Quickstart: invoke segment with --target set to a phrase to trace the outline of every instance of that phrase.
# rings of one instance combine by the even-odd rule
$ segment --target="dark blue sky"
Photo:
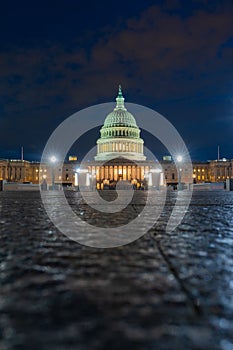
[[[220,145],[222,157],[233,158],[232,134],[233,130],[233,4],[231,0],[205,0],[117,1],[58,1],[15,1],[1,3],[0,21],[0,158],[20,157],[20,146],[24,146],[26,160],[40,159],[43,148],[52,131],[66,118],[76,111],[94,104],[114,101],[119,83],[123,86],[126,101],[147,106],[159,112],[172,122],[184,139],[189,149],[192,158],[201,160],[217,158],[217,145]],[[95,143],[98,133],[94,130],[87,142],[84,137],[77,152],[78,156],[83,155],[84,149]],[[152,139],[148,138],[148,145],[156,152]],[[162,155],[158,148],[157,158]]]

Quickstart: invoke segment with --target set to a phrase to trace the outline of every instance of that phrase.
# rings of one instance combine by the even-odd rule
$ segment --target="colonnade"
[[[101,166],[95,165],[90,166],[86,169],[83,169],[81,173],[75,175],[75,185],[81,185],[92,188],[103,189],[105,185],[110,186],[114,186],[119,180],[128,181],[133,184],[138,188],[145,187],[146,185],[155,187],[164,186],[164,176],[163,172],[157,172],[153,169],[152,169],[147,165],[143,166],[135,164],[135,165],[128,165],[105,165]],[[80,181],[82,177],[82,181]]]
[[[143,143],[127,142],[121,140],[118,142],[106,142],[102,144],[101,143],[97,145],[98,153],[111,152],[133,152],[141,154],[143,154]]]
[[[104,179],[108,179],[110,181],[116,181],[120,180],[118,179],[131,181],[132,179],[136,179],[142,181],[145,177],[145,173],[149,172],[149,168],[148,166],[126,165],[103,165],[105,166],[100,166],[92,167],[92,172],[93,174],[93,169],[96,176],[96,181],[100,181]]]

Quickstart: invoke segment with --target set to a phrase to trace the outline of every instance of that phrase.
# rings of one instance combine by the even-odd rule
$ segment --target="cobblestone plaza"
[[[194,192],[191,204],[181,225],[172,233],[165,233],[165,226],[175,201],[177,192],[168,192],[165,208],[157,224],[143,237],[132,244],[112,249],[96,249],[82,246],[68,239],[58,231],[47,217],[38,192],[0,192],[0,235],[1,239],[0,252],[1,259],[0,322],[0,348],[4,350],[21,349],[59,350],[94,349],[218,349],[228,350],[233,348],[232,330],[233,326],[233,220],[232,216],[233,204],[233,193],[224,191]],[[95,217],[77,192],[68,192],[67,198],[74,211],[85,220],[95,223]],[[129,205],[129,211],[135,212],[140,211],[141,203]],[[121,215],[109,221],[111,225],[123,220]],[[54,191],[50,195],[57,196],[58,192]]]

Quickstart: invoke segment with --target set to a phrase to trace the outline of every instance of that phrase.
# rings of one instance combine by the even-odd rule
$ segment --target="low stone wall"
[[[4,183],[3,187],[3,191],[39,191],[39,189],[40,189],[38,184],[31,184],[13,183]]]
[[[193,189],[196,190],[224,190],[225,188],[225,184],[224,182],[220,182],[218,183],[203,183],[193,184]]]
[[[233,191],[233,179],[231,178],[232,179],[227,179],[226,182],[226,190],[229,191]]]

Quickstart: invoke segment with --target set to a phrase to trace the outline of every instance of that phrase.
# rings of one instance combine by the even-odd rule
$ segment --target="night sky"
[[[220,145],[220,157],[233,158],[232,134],[233,130],[233,0],[215,0],[105,1],[56,0],[58,1],[1,1],[0,23],[0,158],[20,158],[20,147],[24,145],[25,159],[32,160],[39,160],[46,142],[53,130],[65,119],[76,111],[95,104],[114,101],[117,93],[118,84],[122,84],[125,101],[150,107],[165,116],[179,131],[190,151],[191,158],[197,160],[217,159],[217,145]],[[94,145],[99,131],[94,130],[88,140],[82,139],[76,154],[81,157],[87,148]],[[144,133],[147,145],[152,147],[153,140]],[[158,147],[157,158],[162,155]]]

